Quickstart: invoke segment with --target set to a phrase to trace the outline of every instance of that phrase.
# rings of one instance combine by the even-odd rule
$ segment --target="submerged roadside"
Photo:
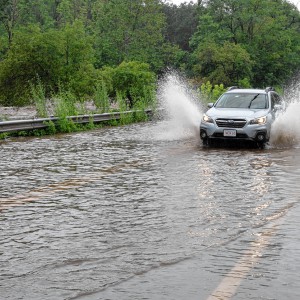
[[[10,107],[6,107],[0,106],[0,122],[11,120],[17,120],[32,119],[37,117],[37,111],[35,107],[36,106],[16,107],[12,106]]]
[[[128,111],[118,111],[100,114],[92,111],[87,111],[83,114],[70,115],[52,116],[45,118],[37,118],[37,111],[32,107],[24,107],[20,109],[14,108],[7,108],[1,112],[5,112],[5,119],[4,121],[0,119],[0,139],[5,139],[9,137],[28,136],[35,136],[52,135],[58,133],[66,133],[94,129],[99,127],[124,125],[139,122],[146,121],[153,117],[155,110],[153,109],[140,109]]]

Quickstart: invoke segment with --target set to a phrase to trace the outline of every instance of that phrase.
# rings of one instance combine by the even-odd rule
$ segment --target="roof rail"
[[[234,90],[235,89],[239,89],[239,87],[237,86],[232,86],[228,88],[227,91]]]
[[[265,92],[274,91],[276,90],[272,87],[266,87]]]

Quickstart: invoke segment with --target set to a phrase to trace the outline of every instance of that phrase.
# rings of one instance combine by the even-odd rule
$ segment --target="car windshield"
[[[227,94],[223,94],[216,104],[215,107],[220,108],[232,108],[253,109],[264,109],[268,108],[267,94],[253,93],[225,93]]]

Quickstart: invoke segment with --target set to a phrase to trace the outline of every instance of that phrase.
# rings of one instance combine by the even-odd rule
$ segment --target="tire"
[[[212,145],[212,141],[208,138],[206,138],[202,140],[203,146],[206,147],[210,147]]]
[[[257,142],[257,147],[260,149],[265,149],[266,144],[264,143],[266,142]]]

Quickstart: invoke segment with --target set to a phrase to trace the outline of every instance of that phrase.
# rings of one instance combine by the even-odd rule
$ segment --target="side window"
[[[280,105],[281,103],[281,99],[279,95],[275,93],[271,93],[271,106],[272,110],[274,109],[275,105]]]

